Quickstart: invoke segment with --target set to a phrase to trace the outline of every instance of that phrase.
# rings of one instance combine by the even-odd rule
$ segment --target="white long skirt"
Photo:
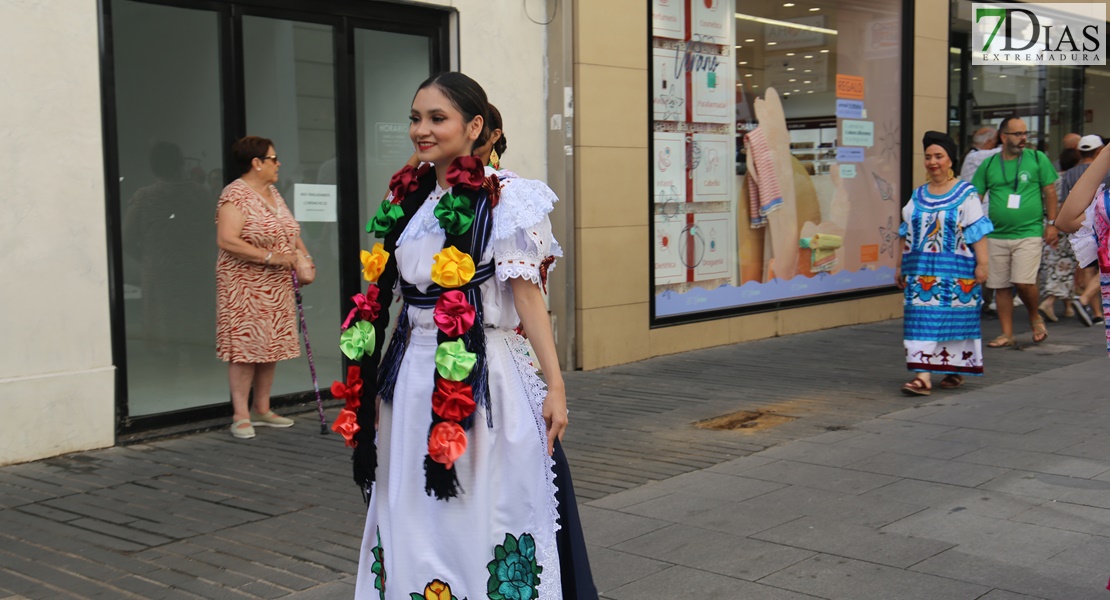
[[[430,425],[436,338],[433,331],[414,331],[401,366],[392,405],[382,404],[378,437],[378,467],[364,532],[355,595],[357,600],[410,600],[412,593],[424,598],[426,588],[434,592],[433,598],[478,600],[498,596],[511,600],[528,600],[538,572],[538,599],[562,599],[556,532],[558,528],[553,463],[546,453],[546,430],[541,411],[546,388],[525,354],[523,339],[511,332],[487,329],[487,353],[493,427],[487,427],[487,413],[479,407],[473,427],[468,432],[468,449],[454,465],[459,481],[459,496],[444,502],[426,494],[424,466]]]

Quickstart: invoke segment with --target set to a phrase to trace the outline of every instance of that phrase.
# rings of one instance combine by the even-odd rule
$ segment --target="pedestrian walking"
[[[1025,122],[1017,117],[1008,117],[998,126],[1004,147],[1001,153],[987,159],[976,172],[972,182],[980,194],[988,196],[989,214],[995,230],[987,236],[990,268],[987,287],[995,290],[997,309],[1002,332],[987,345],[994,348],[1016,345],[1013,329],[1014,301],[1014,287],[1027,311],[1035,344],[1048,339],[1048,331],[1037,309],[1040,303],[1037,282],[1043,243],[1055,246],[1058,240],[1058,232],[1054,225],[1058,204],[1054,185],[1057,174],[1050,160],[1040,151],[1026,148],[1028,133]]]
[[[412,103],[410,133],[420,166],[408,166],[393,177],[390,194],[368,228],[385,241],[364,257],[364,276],[373,283],[364,300],[374,296],[370,331],[384,334],[395,282],[405,300],[389,347],[378,366],[375,336],[367,332],[361,384],[376,390],[357,405],[353,428],[336,423],[355,448],[356,481],[370,494],[355,598],[380,599],[492,597],[562,599],[568,574],[561,572],[556,500],[551,455],[568,422],[562,378],[540,285],[561,250],[553,237],[548,215],[557,199],[547,186],[535,181],[500,177],[472,154],[487,141],[488,100],[480,85],[460,73],[444,73],[422,83]],[[526,329],[548,385],[540,380],[515,328]],[[379,423],[376,447],[373,423]]]
[[[944,374],[940,387],[955,388],[963,384],[965,375],[983,375],[980,323],[981,285],[987,280],[988,254],[985,236],[993,230],[991,220],[983,214],[981,202],[974,186],[955,178],[952,157],[957,156],[955,142],[945,134],[929,130],[923,138],[928,182],[915,190],[911,200],[903,209],[899,234],[903,239],[903,253],[899,255],[896,282],[904,291],[904,340],[907,368],[918,374],[901,388],[907,395],[929,395],[932,390],[931,374]]]
[[[1079,264],[1086,265],[1097,262],[1099,269],[1102,311],[1110,310],[1110,191],[1102,182],[1110,173],[1110,154],[1103,145],[1093,160],[1072,187],[1061,208],[1059,221],[1061,230],[1069,234]],[[1110,354],[1110,323],[1106,332],[1108,354]]]
[[[249,136],[235,142],[230,150],[242,175],[224,189],[219,199],[216,218],[219,253],[217,264],[217,351],[220,358],[229,363],[229,379],[234,414],[231,432],[236,438],[247,439],[255,437],[255,426],[288,427],[294,424],[292,419],[276,415],[270,408],[270,396],[277,362],[300,356],[300,349],[297,332],[296,307],[291,271],[298,267],[298,262],[311,264],[311,258],[300,236],[300,227],[275,186],[281,165],[271,139]],[[254,405],[251,411],[248,406],[252,388]]]
[[[985,159],[1001,151],[997,130],[989,126],[984,126],[976,130],[972,138],[972,148],[965,157],[959,172],[961,180],[970,183],[976,171]]]

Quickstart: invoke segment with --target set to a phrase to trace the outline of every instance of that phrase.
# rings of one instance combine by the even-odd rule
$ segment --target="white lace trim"
[[[1098,243],[1094,227],[1096,204],[1093,202],[1085,211],[1085,217],[1079,230],[1067,236],[1080,266],[1088,265],[1098,260]],[[1096,203],[1099,197],[1096,196]]]
[[[438,220],[435,216],[434,211],[439,199],[447,192],[438,186],[429,195],[410,220],[408,224],[398,239],[398,246],[402,245],[407,241],[420,238],[431,233],[442,230]]]
[[[528,359],[524,337],[517,335],[509,335],[504,339],[533,410],[536,425],[542,444],[538,449],[540,453],[545,475],[548,504],[547,522],[550,527],[550,534],[541,551],[543,572],[538,590],[540,600],[562,600],[560,563],[556,539],[556,533],[561,527],[559,523],[553,458],[546,453],[547,439],[546,426],[542,412],[543,402],[546,396],[546,385],[538,375],[535,368]]]
[[[502,181],[501,185],[499,205],[494,209],[493,230],[494,239],[506,239],[514,236],[516,232],[533,226],[543,220],[545,216],[553,210],[554,204],[558,199],[552,190],[541,181],[514,177]]]

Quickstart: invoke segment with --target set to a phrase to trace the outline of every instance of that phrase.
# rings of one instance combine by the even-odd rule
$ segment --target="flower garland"
[[[424,293],[400,279],[405,305],[432,309],[437,330],[432,418],[425,461],[426,493],[445,500],[458,495],[458,481],[453,465],[467,451],[467,432],[478,404],[483,404],[490,419],[480,284],[494,274],[491,264],[479,269],[473,257],[480,257],[490,240],[493,207],[499,186],[496,176],[486,177],[481,163],[472,156],[457,157],[445,174],[451,190],[441,198],[433,211],[447,237],[442,250],[434,256],[431,277],[434,284]],[[364,277],[372,283],[367,292],[351,298],[355,305],[344,324],[340,345],[346,357],[358,361],[378,354],[379,327],[384,328],[388,320],[388,306],[393,285],[399,278],[394,255],[399,235],[435,183],[434,173],[424,164],[420,169],[404,168],[391,178],[391,197],[384,201],[366,229],[386,240],[361,253]],[[336,428],[355,449],[355,479],[367,494],[376,466],[376,449],[363,449],[373,445],[373,435],[361,432],[374,419],[372,401],[362,403],[356,418],[340,414]],[[407,313],[403,308],[390,346],[380,365],[373,359],[378,388],[371,393],[389,403],[410,334]],[[361,392],[368,395],[368,386],[363,385]],[[363,319],[350,325],[355,316]]]

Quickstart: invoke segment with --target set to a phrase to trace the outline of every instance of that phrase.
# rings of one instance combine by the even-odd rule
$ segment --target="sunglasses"
[[[268,155],[259,157],[264,163],[267,160],[273,160],[275,163],[278,162],[278,156],[276,155]]]

